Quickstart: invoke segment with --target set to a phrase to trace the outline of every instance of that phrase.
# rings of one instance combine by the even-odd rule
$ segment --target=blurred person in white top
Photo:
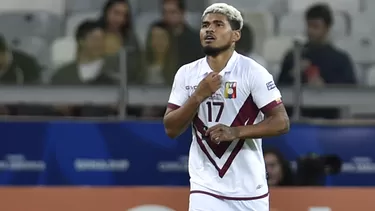
[[[239,11],[235,8],[224,3],[218,3],[210,6],[203,12],[200,34],[201,44],[205,53],[206,57],[185,65],[180,68],[176,74],[168,103],[168,107],[164,117],[164,124],[167,135],[172,138],[179,136],[191,123],[193,128],[193,139],[190,150],[189,167],[191,189],[189,211],[269,211],[269,194],[262,150],[261,137],[279,136],[289,131],[289,120],[281,99],[281,95],[274,82],[272,77],[266,69],[253,60],[235,52],[235,43],[240,39],[243,19]]]

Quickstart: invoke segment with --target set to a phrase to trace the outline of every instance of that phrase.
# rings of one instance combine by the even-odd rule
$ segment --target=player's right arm
[[[188,90],[185,88],[189,85],[185,83],[185,76],[183,67],[176,73],[172,88],[172,89],[168,103],[167,109],[163,120],[166,133],[170,138],[175,138],[185,131],[190,124],[192,120],[196,114],[201,103],[219,89],[221,85],[221,77],[215,73],[211,73],[205,78],[201,81],[192,95],[190,97]]]

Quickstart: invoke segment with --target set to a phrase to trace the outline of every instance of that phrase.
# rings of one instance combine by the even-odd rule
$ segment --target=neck
[[[308,42],[312,45],[319,46],[323,46],[329,43],[329,40],[327,38],[323,38],[320,40],[312,41]]]
[[[230,50],[225,51],[214,57],[210,56],[207,57],[207,60],[210,67],[214,72],[218,73],[224,69],[232,55],[233,55],[234,50],[232,49],[228,49]]]
[[[80,53],[78,57],[78,63],[83,64],[92,62],[97,60],[101,58],[100,56],[87,54],[83,53]]]

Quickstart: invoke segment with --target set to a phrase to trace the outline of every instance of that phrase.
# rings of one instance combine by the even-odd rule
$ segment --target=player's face
[[[279,160],[278,159],[274,154],[270,153],[269,153],[264,156],[264,157],[266,165],[266,169],[269,177],[268,178],[268,183],[270,186],[274,186],[279,184],[282,178],[282,167]]]
[[[200,34],[200,38],[201,44],[206,55],[210,56],[214,56],[230,48],[235,42],[239,40],[240,36],[239,31],[232,30],[232,28],[226,16],[221,14],[211,13],[203,17],[201,27]]]

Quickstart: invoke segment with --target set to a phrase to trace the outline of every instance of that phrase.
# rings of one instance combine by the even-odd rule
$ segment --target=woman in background
[[[263,153],[266,165],[266,170],[268,174],[268,185],[271,186],[292,186],[295,184],[294,177],[290,166],[288,161],[284,158],[280,151],[276,149],[265,149]]]
[[[172,85],[174,76],[178,69],[177,64],[176,52],[175,45],[173,44],[171,36],[166,27],[163,23],[156,23],[150,27],[150,31],[147,38],[146,47],[146,65],[144,74],[144,79],[143,83],[149,85]],[[142,112],[142,117],[147,118],[155,118],[162,117],[164,113],[164,108],[160,108],[152,106],[148,107],[145,107]]]
[[[131,83],[138,84],[141,77],[138,72],[142,70],[142,56],[138,41],[136,37],[133,29],[132,20],[131,9],[130,5],[127,0],[109,0],[105,5],[103,9],[102,15],[99,20],[99,23],[104,30],[105,36],[105,51],[106,55],[115,57],[118,63],[118,54],[121,48],[125,49],[127,57],[126,58],[128,78],[128,82]]]
[[[145,79],[144,83],[150,85],[172,85],[174,76],[178,69],[176,60],[176,51],[175,47],[172,42],[172,39],[165,25],[161,23],[157,23],[152,25],[147,39],[146,46],[146,58]]]

